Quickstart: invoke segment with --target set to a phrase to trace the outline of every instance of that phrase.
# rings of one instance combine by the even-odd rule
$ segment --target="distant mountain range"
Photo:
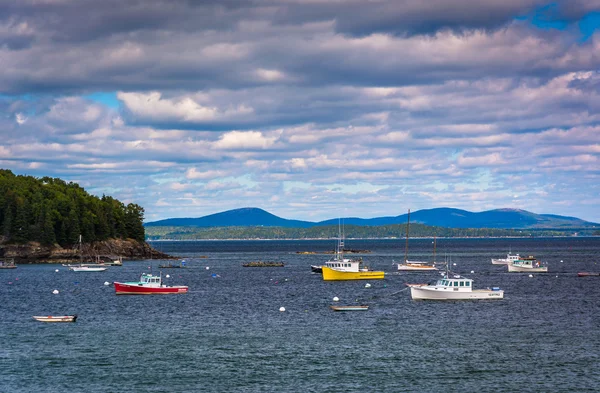
[[[560,229],[583,228],[600,228],[600,224],[586,221],[573,217],[545,214],[537,214],[517,209],[498,209],[475,213],[464,210],[449,208],[436,208],[416,211],[410,213],[411,223],[418,223],[433,226],[452,228],[488,228],[511,229],[530,229],[551,228]],[[403,224],[407,223],[407,214],[395,216],[366,219],[352,217],[332,219],[318,222],[285,219],[274,215],[260,208],[241,208],[196,218],[172,218],[146,223],[145,226],[196,227],[239,227],[252,226],[298,228],[309,228],[319,226],[337,225],[341,221],[344,225],[373,226]]]

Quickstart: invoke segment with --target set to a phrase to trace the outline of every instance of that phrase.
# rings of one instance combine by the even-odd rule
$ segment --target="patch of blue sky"
[[[581,19],[579,23],[579,27],[582,34],[583,35],[582,40],[584,41],[589,39],[593,35],[596,30],[600,29],[600,12],[593,12],[588,14]]]
[[[120,101],[117,97],[117,92],[96,92],[88,95],[84,95],[83,98],[88,99],[106,106],[114,109],[118,109],[120,105]]]
[[[561,18],[560,7],[557,3],[551,3],[539,8],[529,15],[521,16],[515,18],[516,20],[529,21],[534,26],[541,29],[565,30],[569,27],[570,21]],[[594,11],[583,16],[576,24],[579,28],[581,35],[580,41],[585,42],[594,34],[596,30],[600,29],[600,11]]]
[[[303,182],[297,181],[284,181],[283,184],[283,188],[286,193],[295,189],[308,189],[312,187],[310,183]]]
[[[327,185],[326,187],[329,191],[333,191],[346,193],[351,194],[356,194],[365,192],[369,193],[370,192],[377,192],[381,190],[390,187],[388,186],[375,185],[368,183],[360,183],[356,184],[335,184]]]

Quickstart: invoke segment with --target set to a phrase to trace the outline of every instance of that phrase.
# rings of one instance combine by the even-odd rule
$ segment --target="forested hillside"
[[[9,170],[0,169],[0,239],[2,243],[25,243],[29,241],[37,241],[44,245],[58,244],[63,247],[78,243],[80,234],[85,243],[116,238],[129,238],[144,242],[145,233],[143,225],[144,210],[141,206],[131,203],[127,205],[109,196],[97,197],[89,194],[77,184],[50,177],[37,178],[30,176],[16,176]]]

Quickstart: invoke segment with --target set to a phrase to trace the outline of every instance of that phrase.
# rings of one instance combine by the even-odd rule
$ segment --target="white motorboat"
[[[33,316],[34,319],[41,322],[75,322],[77,318],[77,315],[63,315],[61,316]]]
[[[511,263],[519,259],[520,258],[519,254],[514,255],[509,252],[506,258],[500,258],[496,259],[492,258],[491,260],[492,264],[499,265],[506,265]]]
[[[544,273],[548,272],[548,267],[544,265],[533,256],[523,257],[508,264],[508,272],[527,272],[531,273],[535,272],[540,273]]]
[[[484,289],[473,289],[473,280],[459,275],[451,275],[447,269],[446,274],[434,284],[406,284],[410,287],[412,300],[464,300],[503,299],[504,295],[504,291],[496,287]]]
[[[108,269],[108,267],[100,265],[88,264],[81,264],[79,265],[68,265],[69,269],[69,270],[77,272],[99,272],[104,271]]]

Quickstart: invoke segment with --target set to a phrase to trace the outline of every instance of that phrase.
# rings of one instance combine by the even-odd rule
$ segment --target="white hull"
[[[543,273],[548,272],[548,268],[544,266],[545,267],[525,267],[512,265],[508,265],[508,272],[524,272],[535,273],[533,272]]]
[[[439,269],[433,266],[421,265],[399,264],[398,264],[398,270],[401,271],[436,271]]]
[[[105,271],[109,268],[105,267],[89,267],[83,266],[81,267],[77,266],[73,266],[68,268],[71,270],[77,272],[98,272]]]
[[[492,264],[497,265],[506,265],[510,263],[510,261],[506,259],[492,259]]]
[[[412,300],[465,300],[496,299],[503,299],[504,294],[504,290],[486,290],[458,291],[429,288],[426,286],[410,286]]]

